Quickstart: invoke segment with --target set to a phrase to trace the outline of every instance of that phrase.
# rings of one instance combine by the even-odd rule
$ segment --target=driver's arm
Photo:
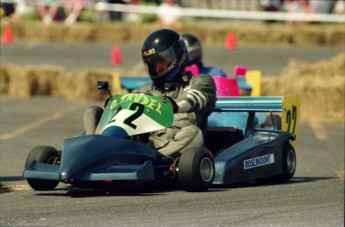
[[[215,105],[216,99],[216,87],[214,81],[210,75],[204,74],[199,74],[201,75],[193,76],[191,79],[189,86],[185,88],[183,88],[185,92],[176,100],[178,108],[178,113],[199,111],[207,107],[211,107],[212,109]]]

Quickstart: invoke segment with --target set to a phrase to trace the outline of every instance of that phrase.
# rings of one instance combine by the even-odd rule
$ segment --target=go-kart
[[[61,182],[84,188],[95,188],[116,186],[130,182],[146,184],[151,183],[178,184],[188,191],[206,191],[211,185],[214,178],[215,169],[211,153],[202,147],[188,148],[177,161],[163,155],[151,146],[148,137],[150,132],[160,130],[171,126],[173,121],[173,112],[172,105],[169,99],[140,93],[120,94],[114,95],[109,98],[94,135],[81,135],[76,137],[65,139],[60,150],[47,146],[38,146],[31,150],[27,157],[23,176],[34,190],[52,190]],[[107,82],[99,82],[98,87],[109,91]]]
[[[131,183],[140,184],[175,184],[187,191],[206,191],[214,184],[228,184],[241,181],[252,181],[285,182],[293,177],[296,167],[296,156],[293,143],[297,140],[299,103],[297,96],[285,97],[219,97],[214,112],[248,111],[247,126],[244,133],[239,128],[231,126],[223,127],[205,127],[203,131],[205,139],[205,146],[192,148],[185,151],[177,160],[163,155],[151,146],[149,140],[149,133],[158,130],[171,126],[173,119],[173,111],[169,99],[145,94],[131,93],[112,95],[108,100],[106,106],[94,135],[82,135],[65,139],[60,150],[47,146],[38,146],[31,150],[27,157],[23,174],[30,186],[36,190],[53,190],[61,182],[83,188],[116,187],[121,184]],[[283,116],[288,124],[288,130],[282,131],[253,128],[253,118],[256,111],[263,112],[283,112]],[[107,82],[98,82],[98,88],[109,91]]]

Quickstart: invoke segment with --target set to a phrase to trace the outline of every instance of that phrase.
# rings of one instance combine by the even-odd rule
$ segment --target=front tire
[[[35,160],[40,163],[51,164],[55,164],[57,161],[59,157],[58,151],[54,148],[49,146],[39,146],[34,148],[30,151],[28,155],[25,163],[25,167],[26,167],[34,160]],[[59,181],[55,180],[49,180],[39,179],[27,178],[27,181],[30,186],[34,189],[40,191],[52,190],[56,188],[56,187],[59,183]]]
[[[177,173],[180,184],[184,190],[189,191],[207,191],[212,184],[215,174],[215,167],[212,155],[206,149],[202,148],[192,148],[182,153],[179,160],[177,168],[178,168]]]

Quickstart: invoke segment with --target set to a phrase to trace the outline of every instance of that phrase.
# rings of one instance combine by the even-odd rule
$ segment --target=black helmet
[[[173,82],[177,79],[181,72],[183,72],[185,67],[189,60],[188,53],[186,46],[181,36],[176,32],[172,30],[168,29],[161,29],[151,33],[145,40],[142,46],[142,56],[144,64],[150,76],[153,81],[159,84],[163,84],[166,82]]]
[[[189,56],[190,61],[189,61],[188,65],[196,64],[199,65],[202,61],[202,47],[201,43],[198,38],[193,35],[188,33],[185,33],[181,35],[186,44]]]

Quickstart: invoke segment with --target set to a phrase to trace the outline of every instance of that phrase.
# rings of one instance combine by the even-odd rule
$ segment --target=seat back
[[[206,147],[214,154],[218,153],[218,152],[227,148],[240,141],[244,138],[242,130],[236,127],[212,127],[207,129],[206,137],[204,142]]]
[[[240,96],[240,92],[238,84],[236,79],[235,78],[223,77],[217,76],[213,76],[214,81],[216,85],[217,91],[217,96]]]

